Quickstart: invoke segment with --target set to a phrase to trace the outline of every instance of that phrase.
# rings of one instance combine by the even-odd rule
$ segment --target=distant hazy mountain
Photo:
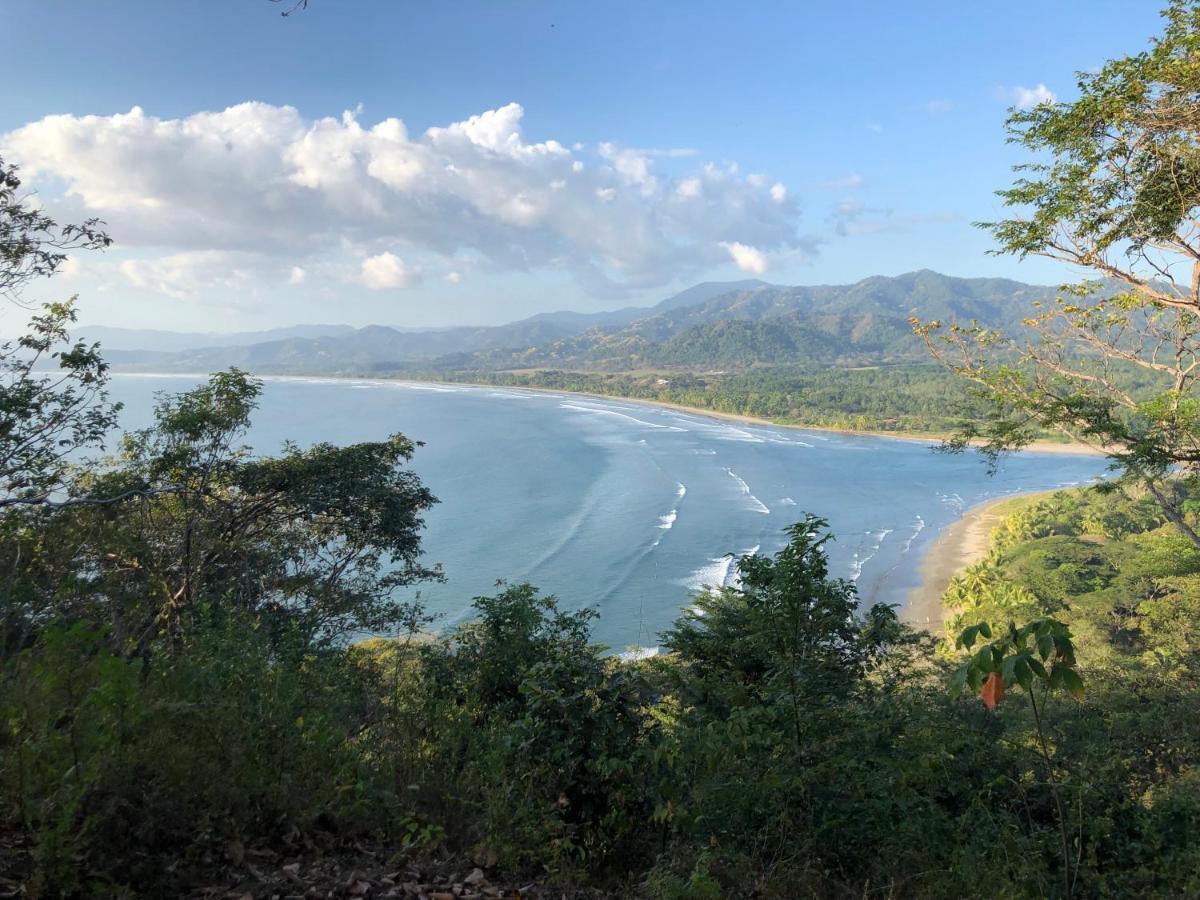
[[[133,329],[103,326],[80,326],[72,335],[89,342],[99,341],[105,350],[141,350],[172,352],[211,347],[245,346],[272,341],[299,338],[303,339],[342,335],[355,331],[350,325],[299,325],[267,330],[229,333],[177,332],[161,330]]]
[[[545,322],[569,327],[581,332],[589,328],[622,326],[646,317],[675,307],[693,305],[723,294],[769,286],[758,279],[732,282],[707,282],[696,285],[666,299],[653,307],[627,307],[616,310],[587,313],[564,311],[538,314],[522,321],[526,323]]]
[[[911,333],[908,317],[964,321],[975,320],[990,326],[1013,327],[1029,314],[1033,301],[1053,299],[1055,289],[1001,279],[960,279],[925,270],[896,277],[872,277],[852,285],[788,287],[755,282],[720,293],[698,292],[690,304],[671,298],[658,305],[649,315],[620,327],[598,327],[545,345],[438,361],[441,366],[462,368],[580,367],[616,370],[653,366],[696,368],[724,368],[768,364],[858,365],[927,360],[925,348]]]
[[[502,326],[408,332],[378,325],[356,330],[333,326],[334,332],[310,336],[293,333],[281,339],[220,346],[194,347],[170,354],[161,340],[136,352],[107,354],[117,367],[203,372],[235,365],[252,371],[283,373],[376,373],[455,368],[583,367],[613,370],[651,366],[697,368],[787,364],[860,365],[925,359],[925,351],[908,326],[908,318],[979,321],[990,326],[1013,326],[1029,314],[1033,301],[1053,298],[1056,290],[1003,279],[962,279],[924,270],[895,277],[872,277],[850,285],[776,286],[757,280],[696,285],[649,308],[630,308],[604,313],[550,313]]]

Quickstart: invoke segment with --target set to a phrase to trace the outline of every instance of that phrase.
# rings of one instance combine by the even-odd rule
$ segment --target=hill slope
[[[262,373],[371,373],[462,369],[483,370],[540,367],[572,367],[616,371],[652,366],[674,368],[733,368],[767,365],[868,365],[925,360],[924,351],[907,324],[910,315],[947,320],[976,320],[993,327],[1012,326],[1028,315],[1032,301],[1052,299],[1055,289],[1001,279],[962,279],[924,270],[895,277],[875,276],[851,285],[779,286],[757,281],[700,284],[647,309],[628,308],[606,313],[551,313],[500,326],[412,332],[381,326],[313,336],[299,335],[238,346],[191,347],[175,353],[116,352],[108,354],[117,367],[182,371],[209,371],[234,365]],[[167,345],[158,340],[152,349],[160,351]]]

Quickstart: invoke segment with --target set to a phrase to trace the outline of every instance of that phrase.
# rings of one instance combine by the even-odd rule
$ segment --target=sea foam
[[[664,425],[646,421],[627,414],[610,409],[564,402],[560,404],[560,408],[600,415],[605,415],[626,420],[645,427],[675,432],[686,432],[687,429],[671,425]]]
[[[726,467],[724,470],[738,485],[741,491],[748,499],[753,510],[760,513],[769,515],[771,511],[761,500],[754,495],[747,483],[730,468]]]

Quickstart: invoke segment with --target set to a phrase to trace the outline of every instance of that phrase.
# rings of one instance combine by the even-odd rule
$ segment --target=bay
[[[653,648],[695,590],[735,578],[731,554],[775,552],[786,543],[784,528],[810,512],[828,520],[835,539],[828,546],[832,574],[855,581],[863,603],[902,603],[917,582],[920,559],[937,533],[975,504],[1000,495],[1084,484],[1104,473],[1104,460],[1087,456],[1028,452],[1009,458],[992,478],[974,453],[947,457],[922,442],[753,425],[621,400],[526,391],[359,379],[267,378],[247,442],[261,453],[277,453],[286,439],[303,446],[322,441],[342,444],[380,439],[396,431],[422,443],[411,465],[441,502],[429,513],[423,543],[427,561],[443,564],[447,581],[413,587],[447,627],[470,617],[472,598],[494,592],[497,579],[531,582],[569,608],[592,607],[600,613],[594,637],[616,650]],[[112,379],[112,397],[125,403],[121,426],[135,429],[151,422],[155,393],[184,391],[201,380],[199,376],[117,375]]]

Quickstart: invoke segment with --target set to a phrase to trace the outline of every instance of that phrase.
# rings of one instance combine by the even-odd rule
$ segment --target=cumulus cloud
[[[380,261],[358,272],[360,282],[411,282],[418,268],[448,268],[463,255],[494,271],[565,268],[593,293],[610,295],[662,285],[719,263],[734,245],[770,252],[808,252],[816,243],[798,235],[799,206],[782,187],[761,176],[740,177],[735,165],[701,165],[681,173],[661,170],[659,158],[687,158],[689,150],[640,150],[606,142],[592,153],[574,143],[526,138],[521,126],[524,109],[515,103],[414,135],[398,117],[364,125],[356,112],[311,121],[292,108],[250,101],[221,111],[163,120],[135,107],[127,113],[107,116],[52,115],[0,136],[0,152],[23,165],[25,175],[63,188],[65,204],[104,218],[122,248],[156,248],[174,263],[133,262],[125,277],[187,293],[203,280],[196,254],[253,252],[275,260],[274,270],[330,253],[397,261],[399,271]]]
[[[1038,83],[1036,87],[1030,88],[1019,86],[1014,88],[1008,95],[1019,109],[1030,109],[1043,103],[1053,103],[1057,101],[1057,95],[1042,83]]]
[[[445,282],[455,285],[462,283],[462,276],[460,272],[456,271],[450,271],[443,277]]]
[[[401,259],[391,252],[386,252],[364,259],[361,264],[360,279],[363,285],[373,290],[380,290],[402,288],[411,286],[419,281],[419,274]]]
[[[288,283],[292,285],[298,285],[304,282],[307,274],[304,268],[297,266],[293,266],[289,274]]]
[[[767,261],[763,252],[756,248],[737,242],[722,242],[722,246],[726,249],[736,266],[742,271],[754,274],[764,274],[767,269]]]

